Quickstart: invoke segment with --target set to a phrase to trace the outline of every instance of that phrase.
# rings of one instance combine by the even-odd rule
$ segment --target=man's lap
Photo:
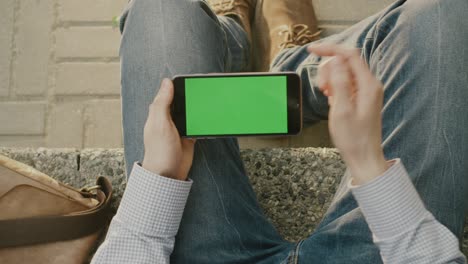
[[[395,20],[397,11],[412,10],[403,6],[405,1],[399,1],[389,8],[341,34],[322,40],[335,43],[342,43],[360,48],[369,65],[386,86],[386,108],[383,113],[384,121],[385,150],[388,158],[399,156],[407,163],[416,185],[432,212],[455,232],[463,225],[456,221],[463,220],[460,198],[455,194],[466,195],[466,177],[462,180],[467,165],[454,161],[468,152],[467,148],[458,144],[467,141],[457,123],[468,124],[462,116],[468,116],[461,100],[465,97],[460,86],[463,80],[454,82],[450,94],[442,95],[439,89],[433,90],[430,84],[433,72],[410,60],[398,60],[411,53],[416,43],[411,42],[409,46],[401,47],[397,40],[406,36],[391,30],[392,22],[403,22],[409,25],[415,18]],[[196,256],[200,262],[216,259],[224,263],[231,261],[236,262],[277,263],[288,255],[294,246],[282,240],[259,209],[242,165],[235,140],[200,141],[197,146],[193,169],[190,177],[194,179],[194,183],[175,248],[173,261],[184,262],[186,257],[196,264]],[[124,35],[122,46],[122,88],[125,148],[127,164],[142,159],[142,131],[148,105],[162,76],[186,73],[240,70],[247,51],[238,48],[245,40],[234,23],[224,20],[218,22],[209,14],[188,4],[185,10],[177,10],[179,17],[168,13],[163,18],[181,19],[191,15],[192,21],[173,28],[165,23],[158,29],[151,26],[144,14],[150,12],[161,12],[150,9],[157,7],[147,1],[148,6],[137,7],[138,17],[130,15],[127,22],[130,29]],[[319,256],[323,264],[331,256],[335,262],[342,256],[349,263],[355,255],[355,263],[362,263],[362,259],[375,263],[365,256],[380,258],[364,219],[349,191],[343,184],[332,206],[317,232],[300,244],[299,258],[308,263]],[[308,55],[303,48],[286,51],[278,57],[273,66],[273,70],[297,70],[304,82],[305,122],[313,122],[327,117],[328,108],[325,97],[311,85],[310,73],[319,62],[318,58]],[[376,25],[385,16],[386,33]],[[210,30],[217,32],[213,38],[204,38]],[[171,56],[161,56],[173,45]],[[164,8],[176,8],[175,4],[164,3]],[[429,28],[418,25],[420,32],[428,32]],[[428,133],[435,126],[439,128],[438,133]],[[440,114],[442,110],[450,112],[449,116]],[[446,108],[455,105],[458,112]],[[377,42],[388,49],[375,47]],[[446,65],[447,73],[454,66]],[[447,192],[453,195],[447,202]],[[421,101],[417,104],[413,102],[417,97]],[[327,252],[325,257],[317,252]],[[439,116],[434,124],[434,115]],[[419,135],[418,130],[427,131]],[[437,90],[437,97],[431,94]],[[141,36],[146,38],[142,44]],[[169,34],[163,38],[160,34]],[[428,136],[433,142],[427,142]],[[411,3],[422,3],[416,0]],[[430,183],[435,180],[436,186]]]
[[[385,10],[342,33],[322,40],[322,42],[340,43],[358,48],[374,74],[385,84],[385,104],[383,113],[383,145],[387,159],[400,157],[407,166],[412,179],[427,207],[438,220],[458,236],[462,234],[468,189],[466,170],[468,165],[457,158],[468,155],[467,138],[464,128],[468,122],[468,106],[461,101],[468,96],[466,87],[468,80],[467,74],[457,70],[468,66],[468,54],[455,52],[464,50],[464,40],[468,39],[467,24],[461,25],[456,20],[461,20],[467,9],[466,1],[415,1],[398,1]],[[379,256],[368,229],[363,223],[364,219],[347,185],[350,175],[346,175],[325,218],[315,233],[300,245],[305,263],[328,262],[339,263],[339,259],[343,259],[347,263],[360,263],[364,260],[374,263]],[[309,56],[301,47],[294,51],[287,51],[279,57],[273,66],[274,70],[296,70],[306,81],[320,60],[314,56]],[[327,110],[315,87],[308,96],[310,109],[305,110],[320,116]],[[313,87],[314,80],[309,79],[306,83]],[[450,31],[459,33],[454,35]]]

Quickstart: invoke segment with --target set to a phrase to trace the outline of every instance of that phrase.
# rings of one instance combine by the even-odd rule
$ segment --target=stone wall
[[[345,168],[336,150],[324,148],[278,148],[274,149],[254,150],[245,149],[240,152],[248,175],[255,191],[260,204],[266,214],[284,238],[290,241],[296,241],[308,237],[314,230],[328,208]],[[113,205],[114,211],[118,205],[126,183],[124,172],[124,161],[122,149],[87,149],[83,150],[71,149],[10,149],[0,148],[0,153],[30,165],[65,183],[72,185],[77,188],[93,184],[97,176],[106,176],[111,180],[115,193]],[[465,255],[468,255],[468,219],[467,217],[463,239],[463,248]]]
[[[0,146],[59,147],[122,147],[120,102],[119,98],[120,86],[118,49],[120,38],[119,30],[113,26],[112,18],[119,15],[128,0],[1,0],[0,6],[0,86]],[[392,0],[313,0],[324,36],[338,32],[382,8]],[[250,147],[275,146],[297,146],[328,145],[329,141],[327,133],[326,122],[307,129],[304,134],[313,136],[282,139],[243,139],[240,145]]]

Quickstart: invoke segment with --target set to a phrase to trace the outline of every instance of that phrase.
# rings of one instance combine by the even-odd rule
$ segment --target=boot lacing
[[[291,25],[286,29],[281,30],[278,34],[281,36],[284,36],[284,40],[279,46],[280,49],[293,48],[291,47],[301,46],[311,42],[318,39],[320,35],[321,31],[314,33],[310,31],[308,26],[304,24],[297,24],[295,25]]]
[[[214,12],[218,15],[227,16],[232,15],[236,16],[240,16],[242,15],[235,11],[239,7],[249,8],[248,4],[244,2],[240,2],[235,0],[223,0],[212,4],[211,6]]]

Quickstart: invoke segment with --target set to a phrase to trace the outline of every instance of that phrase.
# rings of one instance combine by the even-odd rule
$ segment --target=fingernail
[[[164,78],[162,82],[162,87],[166,88],[170,86],[170,80],[168,78]]]
[[[167,93],[170,83],[170,80],[166,78],[164,78],[161,84],[160,91],[163,93]]]
[[[337,57],[337,61],[341,62],[339,63],[344,63],[345,61],[345,59],[341,56],[337,56],[336,59]]]
[[[342,67],[342,66],[344,62],[344,60],[339,57],[335,57],[333,61],[333,65],[336,67]]]
[[[317,78],[317,86],[320,88],[324,86],[324,80],[321,78]]]

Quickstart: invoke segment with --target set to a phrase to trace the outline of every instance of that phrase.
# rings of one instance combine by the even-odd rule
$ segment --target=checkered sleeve
[[[359,186],[353,186],[351,180],[349,184],[356,199],[374,236],[374,242],[379,247],[382,258],[385,263],[419,263],[423,264],[450,263],[466,263],[466,257],[460,252],[458,240],[447,228],[437,221],[434,217],[425,207],[409,177],[400,159],[391,161],[391,166],[386,172],[369,183]]]
[[[161,176],[146,170],[136,163],[132,171],[117,213],[111,222],[106,239],[93,257],[92,263],[169,263],[169,259],[173,249],[174,242],[192,183],[192,180],[180,181]]]

